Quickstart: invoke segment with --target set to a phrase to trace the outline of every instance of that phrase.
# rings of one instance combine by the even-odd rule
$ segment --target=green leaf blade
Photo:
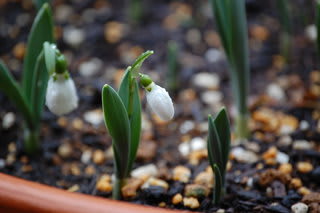
[[[225,108],[224,108],[222,109],[221,109],[214,120],[215,127],[216,127],[219,139],[221,143],[222,165],[223,164],[224,166],[220,168],[223,169],[222,173],[224,173],[226,164],[227,164],[229,155],[231,139],[230,125],[227,113]]]
[[[21,89],[19,85],[15,80],[6,67],[3,63],[4,62],[0,61],[0,90],[5,93],[18,109],[24,116],[29,126],[33,126],[34,124],[33,116],[29,105],[23,94]]]
[[[218,134],[217,129],[214,122],[212,117],[210,116],[209,115],[208,120],[209,132],[207,144],[208,148],[208,153],[210,164],[212,165],[216,164],[221,168],[223,167],[221,167],[223,163],[221,149],[221,144],[220,139]]]
[[[126,109],[120,97],[117,92],[108,85],[105,85],[102,89],[102,104],[104,115],[105,120],[105,124],[113,140],[114,151],[116,150],[115,156],[116,160],[117,176],[119,178],[125,178],[126,176],[128,165],[127,166],[128,161],[130,146],[130,124]]]
[[[138,75],[139,70],[145,60],[155,52],[149,50],[145,52],[140,55],[135,61],[131,67],[131,70],[133,77],[137,77]]]
[[[23,74],[23,78],[22,80],[24,92],[27,99],[29,101],[31,100],[32,86],[34,84],[33,80],[33,76],[35,68],[35,64],[38,56],[43,48],[43,44],[45,41],[52,42],[54,41],[53,30],[53,24],[52,15],[48,4],[44,4],[38,13],[34,21],[28,40],[27,51],[24,59]]]
[[[129,67],[126,72],[122,80],[118,93],[127,110],[130,122],[131,138],[130,150],[127,175],[128,177],[132,168],[133,163],[136,157],[136,155],[140,141],[141,125],[141,105],[139,93],[139,87],[137,81],[132,77],[131,72],[131,67]],[[129,100],[131,95],[132,95],[132,109],[128,109],[131,107],[129,103],[131,101]]]
[[[222,191],[223,193],[222,176],[219,168],[220,167],[216,164],[213,165],[213,169],[215,176],[215,185],[214,189],[213,198],[215,204],[219,204],[221,199]]]

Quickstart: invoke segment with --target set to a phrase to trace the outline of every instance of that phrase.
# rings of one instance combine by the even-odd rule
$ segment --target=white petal
[[[76,108],[77,108],[78,104],[78,97],[76,91],[75,85],[73,81],[70,77],[66,80],[63,75],[58,75],[56,80],[53,79],[53,77],[50,77],[48,84],[46,95],[46,104],[50,111],[55,114],[59,116],[70,112]]]
[[[153,83],[151,86],[151,92],[147,91],[146,97],[147,101],[153,112],[157,114],[162,120],[167,121],[172,119],[174,114],[174,110],[173,103],[167,91],[163,88]]]

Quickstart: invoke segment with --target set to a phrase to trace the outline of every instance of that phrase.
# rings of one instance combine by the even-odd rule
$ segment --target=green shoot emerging
[[[179,67],[178,60],[178,46],[176,42],[174,41],[170,41],[168,42],[167,51],[167,61],[168,65],[167,80],[167,85],[168,89],[170,92],[174,92],[177,90],[178,86],[178,71]]]
[[[207,145],[209,161],[215,175],[215,185],[213,195],[213,200],[214,204],[218,204],[225,192],[225,180],[226,168],[228,160],[230,148],[231,135],[230,134],[230,126],[229,121],[226,110],[223,108],[217,115],[214,119],[209,114],[208,121],[209,133],[208,138]]]
[[[231,76],[232,91],[235,98],[238,114],[236,120],[236,136],[241,139],[247,138],[249,134],[248,125],[248,120],[249,114],[247,104],[247,99],[248,95],[250,74],[249,67],[249,57],[247,27],[245,7],[245,0],[210,0],[219,34],[229,62],[229,68]]]

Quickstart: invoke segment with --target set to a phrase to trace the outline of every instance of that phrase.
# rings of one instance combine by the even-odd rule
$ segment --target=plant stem
[[[236,131],[236,137],[239,139],[243,139],[247,138],[249,134],[248,123],[248,117],[250,117],[246,114],[238,114],[238,115],[235,122],[236,122],[235,129],[236,127],[235,133]]]
[[[122,196],[121,195],[121,190],[125,183],[125,179],[123,177],[122,179],[117,177],[116,177],[115,181],[113,185],[112,198],[116,200],[120,200]]]
[[[129,87],[129,99],[128,114],[128,115],[130,121],[133,110],[133,104],[134,88],[134,82],[136,78],[135,77],[131,77]]]
[[[38,129],[33,129],[26,127],[24,129],[24,141],[25,151],[28,155],[32,155],[39,151],[39,133]]]

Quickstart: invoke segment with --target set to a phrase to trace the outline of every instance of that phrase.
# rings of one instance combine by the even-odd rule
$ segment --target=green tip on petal
[[[142,74],[141,73],[139,74],[140,78],[140,84],[145,88],[149,86],[153,81],[152,80],[148,75]]]

